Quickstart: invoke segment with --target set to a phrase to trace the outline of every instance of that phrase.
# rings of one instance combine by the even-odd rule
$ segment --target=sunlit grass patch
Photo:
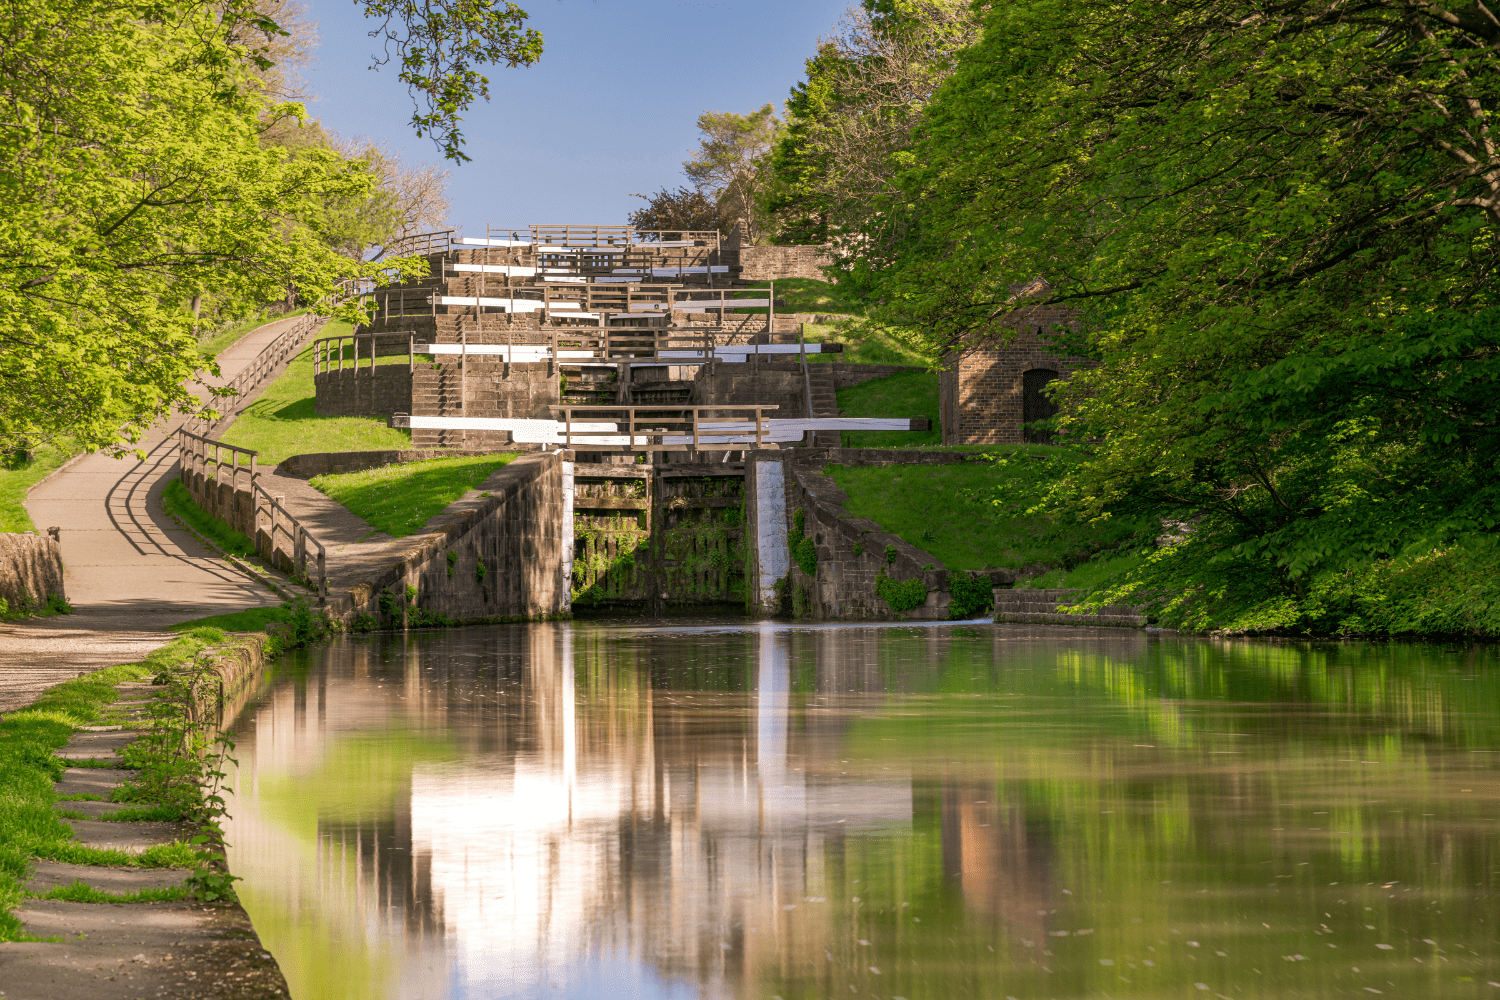
[[[387,428],[383,420],[375,418],[318,416],[315,412],[312,347],[308,346],[292,361],[284,373],[270,383],[223,434],[222,441],[258,451],[257,462],[268,469],[295,454],[371,450],[398,450],[410,448],[410,432]],[[330,336],[351,332],[348,323],[328,323],[319,336]],[[408,363],[408,357],[402,356],[377,359],[379,363]]]
[[[188,898],[189,892],[186,886],[141,889],[122,893],[112,893],[93,888],[80,880],[67,885],[56,886],[47,892],[33,898],[90,903],[131,903],[175,901]]]
[[[167,627],[169,631],[179,632],[207,626],[218,628],[226,632],[247,632],[264,631],[267,624],[286,622],[290,620],[290,613],[285,605],[271,607],[262,607],[204,617]]]
[[[839,390],[837,396],[840,414],[849,417],[902,417],[925,416],[932,422],[930,431],[860,431],[842,432],[841,437],[844,446],[879,448],[941,444],[942,435],[939,423],[938,394],[938,375],[930,371],[900,373]]]
[[[342,504],[377,530],[398,538],[417,532],[430,518],[485,481],[492,472],[520,456],[515,453],[445,458],[390,466],[353,473],[319,476],[310,480],[311,485]]]
[[[61,448],[49,445],[38,449],[29,460],[0,467],[0,532],[15,533],[38,530],[23,506],[28,490],[69,459],[72,454]]]

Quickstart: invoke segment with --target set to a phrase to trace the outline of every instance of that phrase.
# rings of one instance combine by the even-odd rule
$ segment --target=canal
[[[537,624],[348,638],[288,655],[233,727],[237,742],[230,857],[247,911],[299,1000],[338,998],[1044,998],[1370,996],[1500,998],[1500,676],[1493,647],[1198,639],[1161,633],[980,624],[819,626],[726,622]]]

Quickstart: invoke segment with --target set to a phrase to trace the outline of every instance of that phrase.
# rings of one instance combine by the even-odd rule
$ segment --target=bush
[[[904,581],[897,581],[881,573],[877,579],[875,590],[875,595],[885,601],[894,611],[903,612],[919,607],[927,600],[927,590],[925,584],[920,578]]]
[[[993,586],[988,574],[952,572],[949,576],[949,587],[951,598],[949,618],[955,620],[969,619],[979,616],[993,607]]]

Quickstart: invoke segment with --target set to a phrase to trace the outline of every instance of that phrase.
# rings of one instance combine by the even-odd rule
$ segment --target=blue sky
[[[627,213],[645,203],[628,196],[686,183],[679,164],[697,147],[696,117],[704,110],[750,111],[770,101],[779,108],[821,36],[829,35],[850,0],[762,0],[713,3],[657,0],[519,0],[546,43],[540,63],[528,68],[489,67],[491,102],[470,108],[463,127],[471,162],[450,167],[451,222],[464,230],[543,223],[624,224]],[[314,65],[304,75],[316,99],[308,109],[337,133],[389,141],[408,162],[441,162],[434,146],[410,131],[411,100],[390,66],[377,73],[367,68],[377,43],[365,34],[374,26],[350,0],[312,0],[310,13],[321,37]]]

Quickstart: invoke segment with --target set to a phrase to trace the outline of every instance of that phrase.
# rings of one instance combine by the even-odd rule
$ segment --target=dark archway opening
[[[1048,369],[1034,369],[1023,372],[1023,441],[1030,443],[1046,443],[1052,440],[1052,431],[1033,427],[1033,423],[1045,420],[1055,415],[1059,408],[1043,391],[1046,386],[1059,377],[1058,372]]]

